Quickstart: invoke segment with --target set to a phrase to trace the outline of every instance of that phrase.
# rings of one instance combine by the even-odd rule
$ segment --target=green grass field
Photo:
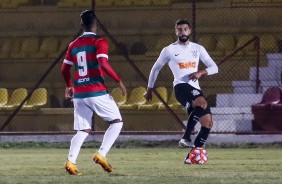
[[[112,149],[108,155],[109,161],[114,168],[114,172],[110,174],[104,172],[100,166],[92,162],[92,155],[98,147],[84,146],[77,161],[79,170],[83,173],[83,176],[71,176],[66,173],[63,167],[68,151],[68,143],[64,146],[21,146],[0,145],[0,158],[1,162],[0,169],[0,183],[41,183],[56,183],[60,184],[81,183],[97,183],[101,184],[106,183],[133,184],[146,183],[176,184],[181,183],[210,183],[214,184],[225,183],[265,183],[282,183],[282,146],[255,146],[221,148],[213,146],[207,146],[206,149],[209,155],[209,159],[206,165],[184,165],[183,160],[188,150],[179,148],[175,145],[171,146],[158,146],[150,145],[150,147],[134,147],[130,146],[126,147],[119,146]]]

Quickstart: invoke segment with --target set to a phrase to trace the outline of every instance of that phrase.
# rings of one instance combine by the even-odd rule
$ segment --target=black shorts
[[[201,96],[205,97],[204,96],[201,90],[195,88],[187,83],[181,83],[174,86],[174,91],[176,99],[181,103],[189,113],[193,110],[192,104],[195,99]]]

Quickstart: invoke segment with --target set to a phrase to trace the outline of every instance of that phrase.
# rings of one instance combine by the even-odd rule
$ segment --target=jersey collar
[[[87,35],[91,34],[96,35],[95,33],[91,32],[84,32],[83,35]]]
[[[188,44],[184,44],[186,45],[180,43],[179,39],[178,41],[175,41],[180,45],[186,47],[188,47],[190,45],[191,41],[189,40]]]

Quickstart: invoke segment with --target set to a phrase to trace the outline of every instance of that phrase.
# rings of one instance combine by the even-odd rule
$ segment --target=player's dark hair
[[[189,27],[190,29],[191,27],[189,21],[186,19],[180,19],[176,21],[175,26],[176,27],[179,25],[187,24]]]
[[[85,10],[80,14],[82,25],[82,26],[86,29],[90,30],[93,25],[94,24],[96,20],[96,16],[94,12],[91,10]]]

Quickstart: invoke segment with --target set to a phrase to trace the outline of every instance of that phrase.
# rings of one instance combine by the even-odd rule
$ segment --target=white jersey
[[[200,59],[207,67],[206,70],[209,76],[218,72],[218,68],[216,64],[213,60],[209,55],[204,47],[198,44],[191,42],[187,45],[182,45],[177,42],[175,42],[164,48],[161,52],[159,57],[153,66],[150,73],[148,84],[148,88],[153,88],[159,72],[164,65],[168,64],[173,74],[174,78],[173,85],[181,83],[187,83],[196,88],[200,89],[199,85],[198,80],[194,81],[189,79],[190,74],[198,71],[198,67]]]

